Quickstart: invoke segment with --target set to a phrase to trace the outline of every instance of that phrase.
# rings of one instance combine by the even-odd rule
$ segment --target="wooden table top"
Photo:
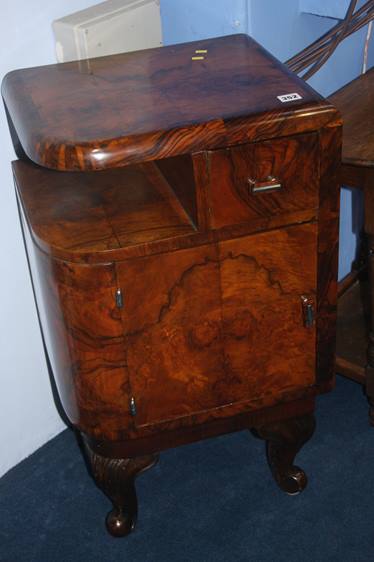
[[[334,110],[330,104],[253,40],[244,34],[92,59],[12,71],[3,80],[2,93],[8,113],[22,147],[29,158],[38,164],[59,170],[93,170],[124,166],[128,164],[243,142],[299,132],[299,130],[315,129],[336,117]],[[281,103],[278,96],[297,92],[302,99]]]
[[[374,68],[349,83],[332,95],[329,99],[338,109],[341,113],[343,118],[343,163],[348,164],[370,167],[374,167]]]

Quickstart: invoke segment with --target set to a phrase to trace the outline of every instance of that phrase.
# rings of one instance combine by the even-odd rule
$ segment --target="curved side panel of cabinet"
[[[113,264],[107,264],[91,266],[74,264],[54,259],[40,251],[32,241],[25,219],[20,208],[22,223],[37,307],[46,348],[62,405],[71,423],[79,429],[92,437],[111,440],[127,439],[127,430],[132,424],[129,408],[129,390],[127,382],[124,341],[119,309],[116,305],[116,278]]]

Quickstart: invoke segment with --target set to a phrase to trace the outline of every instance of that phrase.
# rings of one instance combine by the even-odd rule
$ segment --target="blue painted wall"
[[[325,16],[335,18],[343,18],[349,5],[350,0],[329,0],[324,2],[320,0],[300,0],[300,7],[301,11],[308,12],[317,15]]]
[[[247,32],[283,62],[315,39],[336,23],[335,19],[310,14],[305,11],[313,11],[313,14],[325,14],[327,10],[337,17],[342,14],[346,1],[336,0],[327,2],[322,0],[249,0],[161,0],[161,10],[164,44],[170,44],[235,33]],[[323,95],[327,96],[357,76],[361,70],[364,43],[366,32],[365,28],[344,41],[321,71],[310,80],[310,84]],[[357,237],[362,225],[362,204],[357,193],[343,188],[341,199],[341,213],[339,274],[340,278],[349,272],[356,253]],[[369,50],[369,68],[374,60],[374,37]]]
[[[247,0],[161,0],[161,14],[163,29],[163,36],[164,44],[173,44],[217,36],[224,35],[229,35],[235,33],[247,33]]]

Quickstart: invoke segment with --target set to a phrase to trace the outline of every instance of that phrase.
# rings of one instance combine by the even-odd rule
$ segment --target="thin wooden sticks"
[[[304,80],[310,78],[327,60],[332,54],[343,39],[356,31],[374,19],[374,0],[367,1],[362,7],[355,11],[357,0],[351,0],[345,18],[337,24],[313,43],[295,55],[286,62],[290,69],[298,73],[306,68],[310,68],[303,76]]]

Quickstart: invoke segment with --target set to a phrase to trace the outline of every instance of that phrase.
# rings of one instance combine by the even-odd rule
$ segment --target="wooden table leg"
[[[113,508],[108,514],[106,520],[106,526],[109,533],[115,537],[123,537],[132,532],[136,524],[138,509],[137,498],[135,486],[135,479],[137,475],[153,466],[158,461],[158,455],[151,455],[133,458],[126,458],[120,459],[104,457],[94,452],[83,438],[86,454],[87,461],[93,477],[97,485],[112,502]]]
[[[299,417],[268,424],[255,428],[255,435],[263,439],[267,442],[267,456],[270,468],[274,478],[281,489],[289,494],[297,494],[304,490],[307,484],[307,476],[303,470],[293,464],[295,457],[304,444],[310,439],[313,434],[315,427],[315,419],[313,414],[308,414]]]
[[[370,305],[370,321],[368,343],[366,372],[366,390],[367,396],[370,406],[369,415],[370,423],[374,426],[374,171],[368,170],[364,191],[365,202],[364,206],[365,210],[365,214],[364,229],[367,236],[368,244],[368,263],[369,285],[370,297],[369,301]]]

